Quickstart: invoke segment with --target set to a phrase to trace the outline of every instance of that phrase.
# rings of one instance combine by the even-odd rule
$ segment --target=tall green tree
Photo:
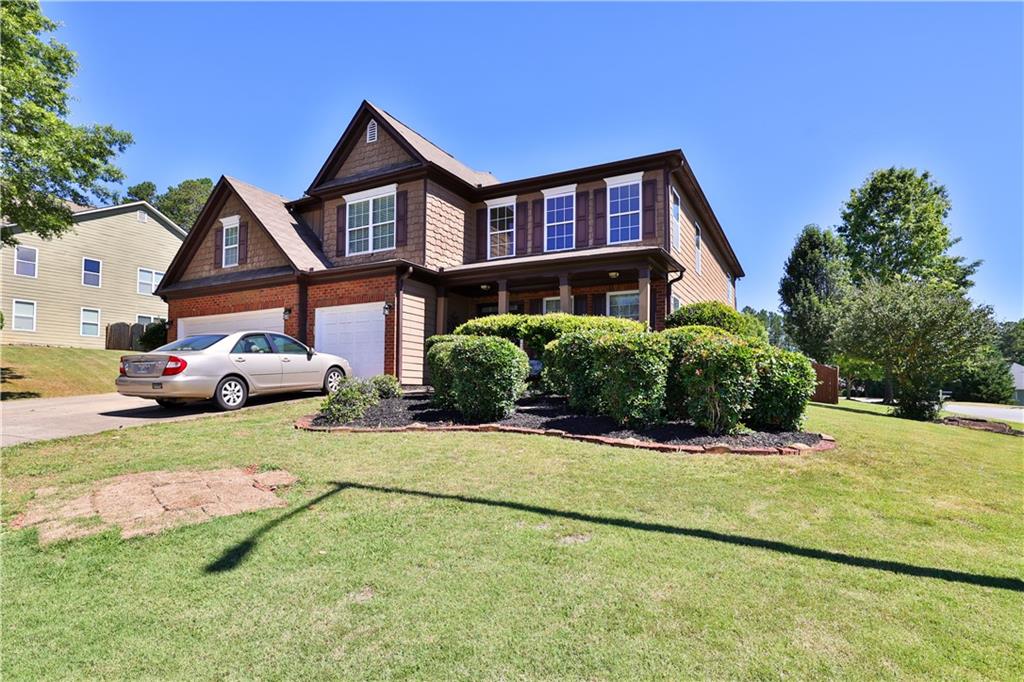
[[[745,306],[742,310],[742,314],[757,318],[767,331],[768,341],[771,345],[790,351],[797,350],[796,346],[791,342],[786,333],[784,326],[784,318],[780,313],[763,309],[756,310],[749,306]]]
[[[125,198],[130,201],[145,201],[155,206],[157,194],[157,188],[154,182],[147,181],[142,182],[127,188]]]
[[[1007,321],[1000,323],[998,335],[998,345],[1001,352],[1007,361],[1024,365],[1024,318],[1016,321]]]
[[[166,191],[155,198],[155,207],[166,215],[186,231],[190,230],[198,217],[201,210],[213,190],[213,181],[209,178],[187,179],[176,185],[169,186]]]
[[[62,200],[86,205],[113,199],[115,193],[105,184],[120,182],[124,175],[112,160],[132,142],[132,135],[107,125],[72,125],[69,121],[69,83],[79,68],[74,53],[65,45],[44,35],[55,30],[57,25],[41,13],[38,1],[10,0],[0,4],[0,172],[0,215],[20,229],[47,238],[57,237],[72,226],[72,213]],[[12,230],[4,229],[0,231],[0,244],[9,245],[18,242]]]
[[[964,363],[948,385],[954,399],[964,401],[996,403],[1009,403],[1013,400],[1014,385],[1008,361],[996,346],[985,346],[968,362]]]
[[[963,257],[950,255],[948,250],[960,240],[951,236],[951,229],[946,223],[951,206],[946,187],[933,181],[928,171],[920,173],[915,169],[893,167],[873,172],[861,187],[853,190],[842,212],[842,221],[837,230],[845,242],[852,278],[857,285],[873,278],[885,283],[901,278],[946,282],[966,290],[973,285],[971,279],[981,261],[967,263]]]
[[[995,338],[991,307],[975,307],[962,291],[945,283],[897,280],[886,284],[868,281],[847,299],[838,331],[839,346],[843,352],[855,357],[873,361],[895,380],[897,391],[896,414],[918,419],[933,419],[939,410],[938,396],[943,384],[955,377],[963,365],[973,360]]]
[[[779,286],[785,333],[793,344],[808,356],[822,363],[832,362],[836,353],[835,330],[839,317],[842,300],[849,290],[849,275],[843,242],[831,231],[812,224],[804,227],[784,267],[784,273]]]

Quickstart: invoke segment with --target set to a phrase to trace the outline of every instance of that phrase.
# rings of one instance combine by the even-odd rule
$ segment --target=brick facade
[[[308,342],[312,345],[315,339],[315,312],[318,307],[324,307],[376,302],[389,303],[392,307],[392,313],[385,318],[385,333],[384,366],[385,373],[395,375],[397,366],[396,351],[397,330],[396,319],[396,276],[381,276],[381,277],[310,284],[307,291],[307,328],[309,332]]]
[[[169,312],[168,341],[175,341],[177,333],[177,320],[184,317],[189,317],[253,311],[279,307],[292,308],[293,314],[284,323],[284,332],[299,338],[298,311],[298,283],[277,286],[196,296],[188,298],[173,298],[168,301]]]

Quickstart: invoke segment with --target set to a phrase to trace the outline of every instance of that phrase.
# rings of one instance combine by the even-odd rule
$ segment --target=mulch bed
[[[1024,431],[1015,429],[1004,423],[991,421],[984,419],[955,416],[941,418],[940,422],[944,424],[1008,435],[1017,436],[1024,436]]]
[[[517,411],[506,419],[484,425],[467,423],[458,412],[436,408],[427,396],[420,395],[384,400],[367,411],[362,419],[343,425],[333,425],[318,417],[305,417],[295,424],[299,429],[359,431],[366,430],[496,430],[559,436],[611,445],[631,447],[646,447],[667,451],[698,452],[737,452],[747,454],[790,454],[807,450],[822,450],[834,447],[834,440],[821,434],[801,432],[749,432],[733,435],[711,435],[688,422],[673,422],[634,430],[622,427],[607,417],[583,415],[572,412],[563,399],[544,397],[528,398],[520,401]]]

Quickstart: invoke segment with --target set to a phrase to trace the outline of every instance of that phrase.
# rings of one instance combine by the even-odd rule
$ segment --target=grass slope
[[[4,400],[28,398],[83,395],[112,392],[118,373],[119,358],[126,351],[36,346],[1,345],[0,350],[0,371],[2,375],[0,382],[0,399]]]
[[[3,532],[3,678],[101,677],[228,678],[619,678],[916,677],[1020,679],[1024,674],[1020,495],[1024,478],[1020,441],[1001,435],[906,421],[846,407],[811,407],[808,427],[837,436],[839,449],[806,457],[674,456],[511,434],[319,434],[293,431],[290,420],[315,408],[312,400],[243,413],[8,448],[2,462],[5,522],[23,509],[35,487],[99,479],[123,472],[251,464],[288,468],[303,481],[286,495],[293,507],[228,518],[125,542],[113,533],[40,549],[31,530]]]

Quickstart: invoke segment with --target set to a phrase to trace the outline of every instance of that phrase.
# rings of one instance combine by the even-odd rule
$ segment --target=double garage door
[[[384,301],[371,303],[316,308],[313,347],[318,351],[338,355],[348,360],[356,377],[367,377],[383,373],[385,336],[383,308]],[[272,308],[262,310],[194,317],[179,318],[177,322],[178,337],[206,333],[227,333],[249,330],[271,331],[284,333],[283,308]]]

